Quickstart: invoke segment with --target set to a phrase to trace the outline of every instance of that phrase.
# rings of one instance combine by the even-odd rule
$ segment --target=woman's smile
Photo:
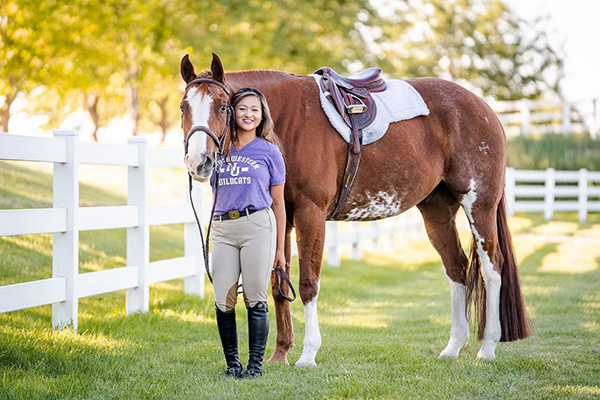
[[[235,110],[236,124],[238,128],[244,131],[255,131],[262,119],[262,107],[259,99],[255,96],[248,96],[244,98],[236,105]]]

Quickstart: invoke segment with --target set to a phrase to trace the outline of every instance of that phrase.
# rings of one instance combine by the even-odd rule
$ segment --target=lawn
[[[540,215],[519,215],[511,220],[526,302],[536,333],[524,341],[498,344],[495,361],[479,361],[475,359],[480,343],[475,340],[473,325],[470,343],[456,360],[437,360],[437,356],[447,343],[450,327],[450,291],[438,257],[426,239],[414,239],[396,247],[393,253],[365,253],[362,260],[343,259],[340,269],[324,266],[319,299],[319,316],[323,345],[317,356],[318,367],[304,370],[282,365],[266,365],[264,377],[253,381],[237,381],[223,376],[224,364],[215,323],[212,288],[208,283],[205,299],[183,294],[182,279],[151,286],[150,313],[125,316],[125,292],[80,299],[79,332],[51,330],[51,306],[44,306],[0,315],[0,399],[132,399],[155,398],[180,399],[234,399],[257,398],[269,399],[358,398],[401,399],[507,398],[526,399],[600,398],[600,218],[593,214],[590,223],[578,223],[576,214],[557,214],[555,221],[546,223]],[[0,285],[51,277],[51,235],[26,236],[0,237]],[[52,177],[43,167],[0,162],[0,208],[51,207]],[[125,266],[125,230],[80,233],[80,272]],[[116,174],[108,173],[102,181],[82,176],[81,205],[124,204],[123,185],[114,184]],[[182,256],[183,227],[176,225],[151,229],[151,260]],[[304,323],[302,305],[299,300],[291,304],[296,340],[288,358],[293,364],[301,355]],[[247,331],[242,301],[237,305],[241,358],[247,359]],[[273,351],[275,338],[275,320],[272,312],[267,357]],[[168,172],[155,175],[160,187],[173,179]],[[293,279],[297,282],[297,260],[293,261]],[[173,195],[163,188],[157,195]]]

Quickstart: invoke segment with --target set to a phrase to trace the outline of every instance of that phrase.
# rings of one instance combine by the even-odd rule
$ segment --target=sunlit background
[[[227,70],[266,68],[307,75],[321,66],[329,66],[350,75],[366,67],[381,66],[388,77],[401,79],[419,76],[437,76],[455,81],[491,101],[546,98],[591,102],[600,92],[600,78],[594,69],[600,59],[600,47],[592,45],[599,32],[595,21],[600,5],[592,0],[559,1],[475,0],[394,1],[390,0],[332,1],[259,1],[231,2],[158,0],[142,2],[133,1],[37,2],[10,0],[4,3],[0,12],[0,130],[22,135],[48,135],[58,127],[79,129],[81,140],[124,143],[133,134],[149,134],[153,144],[180,145],[178,105],[181,93],[178,61],[188,52],[197,68],[208,68],[212,50],[220,55]]]

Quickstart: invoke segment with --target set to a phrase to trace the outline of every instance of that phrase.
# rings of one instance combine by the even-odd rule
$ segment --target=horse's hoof
[[[316,363],[313,359],[313,361],[307,361],[299,360],[295,363],[295,367],[298,368],[307,368],[316,367]]]
[[[276,356],[276,354],[274,354],[266,361],[269,363],[277,363],[282,364],[289,365],[289,363],[286,356]]]
[[[454,353],[449,351],[443,350],[438,357],[438,359],[454,359],[458,358],[458,353]]]
[[[495,355],[492,351],[492,353],[487,353],[483,351],[480,350],[477,355],[477,359],[486,360],[493,360],[495,359]]]

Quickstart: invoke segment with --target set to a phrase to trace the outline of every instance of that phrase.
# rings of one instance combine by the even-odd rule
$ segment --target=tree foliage
[[[501,0],[413,0],[399,3],[400,7],[396,12],[397,23],[383,26],[379,45],[400,76],[437,76],[456,81],[484,95],[500,100],[524,98],[536,98],[545,92],[559,93],[562,74],[562,59],[552,48],[544,31],[537,31],[513,14]]]
[[[158,0],[136,1],[118,0],[50,1],[5,0],[0,18],[0,93],[6,111],[18,93],[29,93],[36,87],[45,87],[44,96],[30,96],[30,106],[52,115],[50,123],[56,126],[67,113],[84,106],[96,128],[115,116],[130,114],[132,133],[159,130],[164,134],[178,123],[177,105],[181,92],[179,61],[187,52],[202,66],[213,50],[220,55],[227,70],[256,69],[275,69],[298,74],[307,74],[323,66],[330,66],[342,73],[355,72],[358,68],[380,65],[389,77],[442,76],[479,89],[480,93],[502,99],[539,96],[543,91],[558,91],[562,68],[561,59],[548,45],[543,33],[529,34],[525,26],[498,0],[413,0],[398,2],[382,0],[220,0]]]

